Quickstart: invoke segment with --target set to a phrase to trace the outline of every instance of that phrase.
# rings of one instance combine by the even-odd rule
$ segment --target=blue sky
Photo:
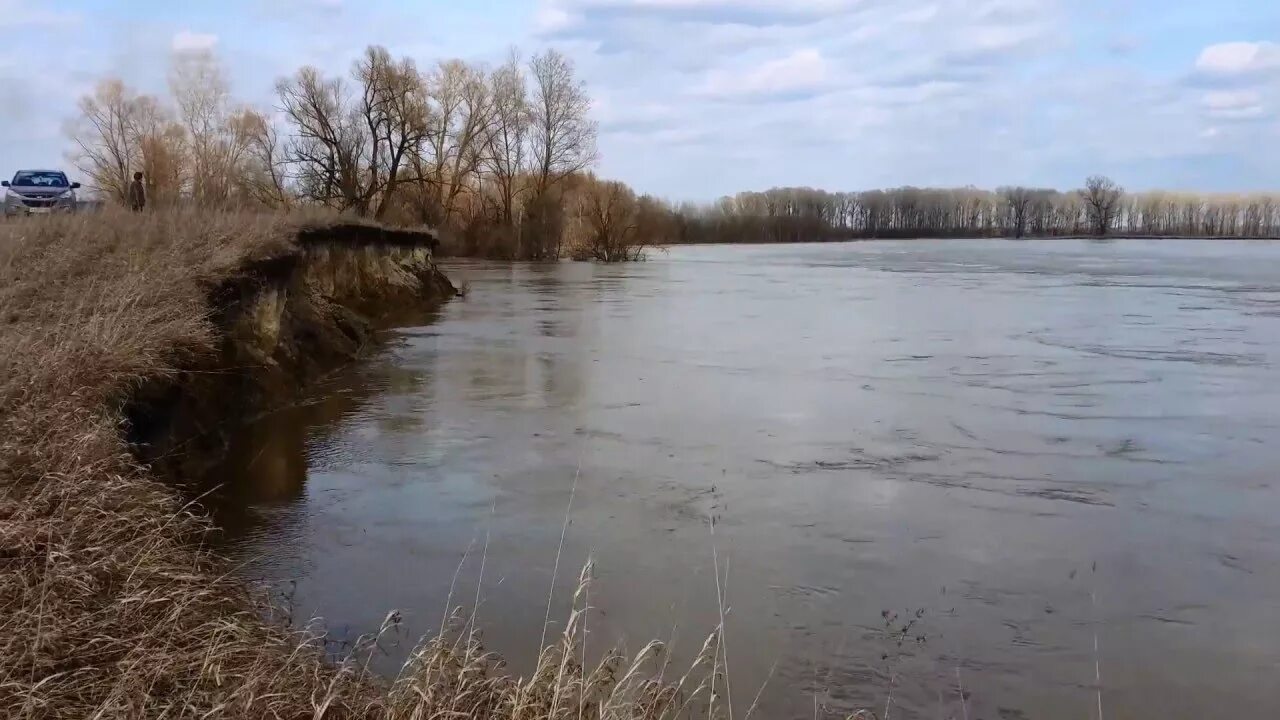
[[[270,108],[273,81],[306,63],[343,73],[366,44],[377,43],[427,64],[449,56],[495,64],[514,44],[526,53],[554,46],[573,58],[595,101],[601,173],[667,198],[704,200],[739,190],[791,184],[846,190],[903,185],[995,185],[1013,183],[1074,188],[1090,172],[1108,173],[1127,187],[1238,191],[1280,187],[1280,3],[1264,0],[507,0],[493,2],[420,0],[256,0],[119,2],[0,0],[0,176],[22,166],[65,166],[65,123],[75,114],[75,101],[101,77],[114,74],[140,90],[161,93],[173,51],[210,46],[226,64],[237,98]]]

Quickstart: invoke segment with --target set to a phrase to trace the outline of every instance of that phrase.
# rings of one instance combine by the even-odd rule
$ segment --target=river
[[[1280,243],[1225,241],[956,241],[676,248],[633,265],[467,263],[444,266],[471,293],[396,336],[369,361],[333,376],[301,404],[253,421],[228,460],[216,516],[242,574],[285,588],[299,618],[322,615],[336,641],[375,630],[391,608],[404,611],[404,638],[388,643],[380,667],[394,667],[420,634],[438,627],[448,602],[477,609],[487,644],[525,673],[540,637],[563,530],[552,618],[562,621],[581,566],[594,559],[588,651],[616,644],[634,651],[653,638],[671,641],[677,659],[694,654],[724,609],[732,698],[740,718],[760,689],[760,717],[802,717],[867,708],[901,718],[1184,718],[1280,716],[1280,487]],[[916,617],[906,639],[886,629],[886,612],[896,629]],[[714,566],[725,576],[719,604]]]

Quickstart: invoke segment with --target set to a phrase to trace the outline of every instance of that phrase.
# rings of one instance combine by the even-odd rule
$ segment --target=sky
[[[0,176],[23,167],[68,167],[66,124],[76,115],[76,101],[105,76],[116,76],[142,92],[164,93],[172,53],[211,48],[226,66],[236,98],[264,108],[273,107],[273,82],[306,64],[343,74],[367,44],[380,44],[425,66],[448,57],[496,65],[516,46],[526,55],[552,46],[570,57],[588,88],[600,130],[598,172],[664,198],[706,201],[733,192],[793,184],[845,191],[898,186],[1027,185],[1072,188],[1093,172],[1107,174],[1129,189],[1236,191],[1280,189],[1280,3],[1269,0],[493,0],[256,0],[180,1],[0,0]]]

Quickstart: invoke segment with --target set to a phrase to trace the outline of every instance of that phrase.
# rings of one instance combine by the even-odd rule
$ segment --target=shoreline
[[[181,490],[184,480],[222,451],[229,424],[293,395],[322,373],[355,359],[374,341],[380,318],[409,305],[443,302],[455,289],[433,262],[434,235],[321,218],[270,216],[213,216],[179,212],[141,216],[117,214],[14,225],[4,259],[3,395],[5,441],[0,449],[0,555],[6,568],[0,590],[8,607],[0,672],[10,679],[0,691],[0,714],[28,717],[191,715],[310,717],[322,701],[332,717],[361,717],[388,707],[388,683],[344,663],[329,663],[313,630],[290,628],[203,546],[211,522]]]
[[[713,629],[691,666],[676,680],[664,678],[664,644],[652,640],[631,656],[608,651],[595,665],[583,665],[590,565],[582,571],[564,628],[546,636],[531,675],[515,678],[481,640],[481,630],[454,607],[434,635],[423,638],[394,678],[369,670],[381,636],[401,629],[399,612],[389,612],[378,631],[355,640],[340,658],[327,653],[325,630],[315,619],[298,626],[289,607],[234,575],[235,567],[210,549],[215,526],[199,504],[199,471],[226,450],[229,425],[297,394],[311,379],[359,357],[385,324],[458,293],[433,262],[434,234],[395,231],[326,214],[242,214],[185,210],[140,214],[111,210],[89,218],[70,216],[7,224],[0,231],[0,559],[0,604],[0,717],[386,718],[464,717],[536,720],[667,718],[680,716],[695,699],[722,713],[710,679],[724,672],[721,628]]]
[[[295,253],[246,264],[208,290],[208,298],[217,335],[217,352],[202,363],[177,369],[177,376],[156,377],[139,385],[125,408],[129,443],[139,460],[170,482],[185,484],[219,461],[226,448],[228,429],[222,420],[265,412],[289,401],[329,371],[355,361],[378,341],[379,331],[397,326],[455,296],[458,291],[434,263],[433,250],[438,241],[433,233],[383,229],[351,222],[298,229]]]

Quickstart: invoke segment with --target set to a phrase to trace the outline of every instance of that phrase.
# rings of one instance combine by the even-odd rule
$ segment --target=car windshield
[[[58,172],[21,171],[16,174],[11,184],[15,186],[56,188],[70,186],[65,174]]]

